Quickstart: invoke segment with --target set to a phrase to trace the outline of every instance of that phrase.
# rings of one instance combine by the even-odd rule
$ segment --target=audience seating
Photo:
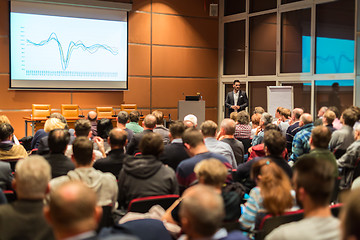
[[[32,117],[35,118],[45,118],[49,116],[50,116],[51,112],[51,105],[47,104],[32,104]]]
[[[113,117],[114,113],[113,107],[96,107],[96,111],[98,116],[98,118],[109,118]]]
[[[98,226],[97,232],[98,232],[104,227],[112,227],[114,224],[114,220],[112,216],[112,206],[102,206],[103,212],[102,211],[102,216]]]
[[[338,218],[343,205],[342,203],[338,203],[330,206],[332,215],[337,218]]]
[[[12,190],[4,190],[3,192],[8,202],[9,203],[10,203],[16,200],[17,198],[16,193]]]
[[[20,158],[16,159],[3,159],[0,161],[9,162],[11,167],[11,168],[14,173],[15,171],[15,167],[18,161],[21,160],[22,160],[22,158],[18,159]]]
[[[61,114],[66,118],[77,118],[79,115],[79,106],[75,104],[62,104],[61,107]]]
[[[132,212],[145,213],[153,206],[155,205],[159,205],[166,210],[168,208],[179,198],[179,195],[173,194],[168,195],[152,196],[133,199],[129,204],[128,208],[128,212]]]
[[[133,110],[137,110],[137,105],[135,104],[121,104],[121,111],[125,111],[130,114],[130,112],[135,111]]]

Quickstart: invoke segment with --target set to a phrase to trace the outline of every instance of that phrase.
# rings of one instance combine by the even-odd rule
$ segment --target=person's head
[[[356,106],[352,105],[354,106],[349,107],[349,109],[353,110],[355,113],[357,117],[357,121],[359,121],[360,119],[360,108]]]
[[[89,137],[90,131],[91,133],[91,124],[89,120],[84,119],[80,119],[76,121],[75,126],[75,133],[76,137],[81,137],[81,136],[85,137]]]
[[[90,121],[96,121],[97,119],[97,113],[94,111],[90,111],[87,116],[87,119]]]
[[[208,121],[203,122],[200,127],[201,131],[201,132],[205,138],[208,137],[215,137],[217,130],[217,125],[214,121],[210,120],[206,120]]]
[[[128,136],[127,132],[119,128],[115,128],[111,130],[109,134],[109,143],[112,149],[120,149],[127,145],[128,140],[127,137]]]
[[[0,140],[3,141],[11,140],[12,136],[13,136],[14,130],[12,126],[8,123],[1,123],[0,126]]]
[[[271,123],[272,123],[273,119],[273,117],[271,116],[272,115],[266,112],[264,112],[261,117],[260,120],[260,126],[263,128],[265,128],[265,126]]]
[[[358,225],[360,221],[360,206],[359,202],[360,196],[360,189],[356,189],[352,190],[345,202],[341,215],[342,240],[359,240],[360,238],[360,229]]]
[[[280,115],[280,119],[281,117],[283,121],[284,121],[288,120],[291,115],[291,113],[290,109],[284,108],[282,110],[281,108]]]
[[[220,161],[217,159],[212,159],[214,158],[210,159],[203,160],[195,165],[194,170],[196,176],[199,181],[199,183],[212,186],[220,189],[225,182],[226,179],[228,175],[228,171],[224,164]]]
[[[240,90],[240,81],[238,80],[234,80],[233,83],[233,88],[236,92]]]
[[[97,135],[102,138],[105,139],[107,139],[109,135],[109,132],[113,129],[113,125],[110,119],[104,118],[102,119],[100,119],[97,124]]]
[[[185,116],[184,119],[184,124],[188,127],[190,127],[187,123],[189,122],[193,124],[192,125],[191,127],[196,127],[195,128],[197,127],[197,118],[196,116],[192,114],[189,114]]]
[[[334,82],[331,87],[332,87],[333,91],[338,92],[339,90],[339,83],[338,82]]]
[[[145,116],[143,123],[145,129],[151,129],[151,130],[155,128],[156,124],[156,117],[154,115],[150,114],[149,114]]]
[[[183,122],[178,120],[176,121],[175,121],[170,124],[169,130],[172,139],[181,138],[185,130],[185,126]]]
[[[11,124],[10,121],[6,115],[0,115],[0,125],[2,123],[6,123]]]
[[[294,110],[293,108],[292,115],[292,120],[295,121],[299,121],[301,116],[303,113],[304,112],[303,109],[299,108],[295,108]]]
[[[320,158],[316,158],[308,156],[304,156],[304,157],[297,161],[294,166],[293,171],[294,169],[293,179],[294,187],[296,191],[296,196],[299,204],[304,204],[310,202],[314,206],[319,207],[323,207],[328,205],[330,200],[331,195],[334,188],[334,178],[335,180],[334,171],[335,173],[334,165],[329,161],[325,159]]]
[[[41,156],[37,155],[33,155],[25,158],[17,163],[15,169],[16,174],[13,183],[13,187],[16,192],[19,199],[43,199],[48,190],[48,184],[51,178],[51,168],[48,162]]]
[[[283,109],[283,107],[277,107],[276,111],[275,112],[275,118],[280,118],[280,114]]]
[[[183,135],[182,137],[183,143],[187,149],[194,148],[198,147],[200,145],[204,145],[203,134],[202,136],[201,132],[193,128],[189,128],[185,130]]]
[[[269,159],[263,159],[253,164],[251,171],[251,176],[253,180],[257,183],[261,190],[261,194],[263,198],[263,204],[268,213],[275,215],[279,215],[285,212],[285,210],[291,208],[293,204],[293,200],[290,192],[291,190],[291,185],[289,177],[286,174],[283,169]]]
[[[340,119],[342,123],[351,127],[353,127],[355,123],[357,120],[357,115],[354,111],[350,109],[345,109],[347,110],[344,110],[341,116],[341,119]]]
[[[44,214],[47,220],[52,227],[57,238],[61,239],[90,231],[96,230],[98,223],[101,220],[102,210],[101,206],[97,206],[97,196],[94,190],[91,189],[80,181],[70,181],[64,183],[50,192],[49,204],[44,209]]]
[[[339,109],[335,106],[330,106],[328,109],[334,112],[336,116],[336,118],[338,118],[339,120],[340,116],[340,112]]]
[[[328,110],[324,113],[323,117],[322,122],[327,125],[332,124],[336,117],[335,113],[333,111],[329,110]]]
[[[65,128],[68,129],[68,126],[66,118],[60,113],[59,112],[55,112],[51,114],[50,117],[51,118],[56,118],[60,120],[61,122],[65,124]]]
[[[162,138],[159,134],[155,133],[146,133],[142,138],[139,144],[139,148],[141,153],[144,155],[152,155],[156,157],[157,157],[163,152],[164,148],[164,146]]]
[[[284,150],[286,145],[286,140],[284,136],[279,131],[275,130],[266,130],[264,133],[264,142],[265,152],[269,155],[280,156]]]
[[[323,116],[324,114],[328,109],[328,107],[324,106],[322,106],[319,110],[317,115],[319,118]]]
[[[129,120],[129,114],[125,111],[120,111],[118,114],[117,118],[117,122],[120,124],[125,125]]]
[[[328,149],[328,145],[330,141],[331,137],[331,131],[325,126],[318,126],[314,128],[313,129],[311,134],[310,141],[309,139],[311,145],[316,148]]]
[[[239,124],[246,125],[250,123],[250,116],[248,112],[244,110],[242,111],[240,111],[237,115],[237,121]]]
[[[255,114],[253,114],[251,118],[252,123],[253,127],[255,126],[259,126],[261,117],[261,114],[257,113]]]
[[[135,111],[131,111],[129,115],[130,121],[130,122],[134,122],[138,123],[140,119],[140,113],[138,111],[134,110]]]
[[[299,126],[301,126],[301,127],[311,123],[313,122],[313,119],[311,115],[307,113],[303,113],[300,118]]]
[[[236,122],[237,120],[237,114],[239,114],[235,111],[229,114],[231,115],[228,117]]]
[[[67,131],[69,130],[61,129],[54,129],[49,132],[48,141],[49,148],[51,153],[64,153],[70,140],[70,133]]]
[[[236,122],[231,119],[227,118],[225,118],[221,123],[220,127],[220,131],[221,131],[223,135],[234,135],[236,126]]]
[[[254,112],[254,114],[260,114],[260,115],[264,113],[265,111],[263,107],[259,106],[257,107],[255,107]]]
[[[164,116],[163,112],[159,111],[160,110],[156,110],[151,113],[155,116],[156,120],[156,124],[158,125],[162,125],[163,124],[163,120]]]
[[[48,119],[47,119],[44,125],[44,130],[45,132],[49,132],[54,129],[65,129],[66,125],[66,124],[61,121],[60,119],[56,118],[50,118]]]
[[[81,136],[76,138],[75,139],[73,143],[73,154],[72,159],[76,167],[87,166],[91,165],[93,158],[93,142],[91,141],[86,137]]]
[[[186,190],[183,195],[184,197],[181,203],[179,212],[181,225],[183,230],[187,235],[189,239],[196,238],[204,238],[211,237],[221,226],[223,219],[225,215],[224,210],[224,205],[222,197],[217,193],[213,187],[202,185],[204,184],[198,184]]]

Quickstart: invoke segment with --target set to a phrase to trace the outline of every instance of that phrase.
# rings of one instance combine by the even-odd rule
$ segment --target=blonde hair
[[[237,122],[237,115],[238,113],[234,111],[234,113],[233,111],[230,115],[230,119],[235,120],[233,121]]]
[[[6,123],[11,124],[10,121],[6,115],[0,115],[0,125],[2,123]]]
[[[203,184],[210,185],[216,187],[222,186],[224,183],[227,177],[228,173],[228,171],[224,164],[220,161],[216,159],[213,158],[209,159],[203,160],[195,165],[194,171],[199,181],[201,179]]]
[[[64,129],[66,125],[66,124],[62,122],[57,118],[50,118],[47,120],[46,121],[44,125],[44,131],[46,132],[50,132],[51,130],[58,129]]]

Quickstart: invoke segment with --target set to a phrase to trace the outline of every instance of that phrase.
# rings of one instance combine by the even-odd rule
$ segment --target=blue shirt
[[[310,145],[309,141],[311,134],[312,129],[314,128],[313,123],[309,123],[311,124],[304,125],[300,130],[294,137],[292,145],[292,154],[289,159],[295,162],[299,156],[304,155],[302,154],[309,153],[310,151]]]

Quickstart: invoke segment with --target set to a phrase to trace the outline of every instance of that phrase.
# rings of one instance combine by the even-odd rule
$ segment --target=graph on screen
[[[11,55],[11,74],[13,79],[32,80],[65,80],[96,81],[100,80],[113,81],[126,81],[127,75],[127,26],[125,22],[104,20],[53,16],[18,13],[11,13],[12,27],[11,52],[21,53]]]

